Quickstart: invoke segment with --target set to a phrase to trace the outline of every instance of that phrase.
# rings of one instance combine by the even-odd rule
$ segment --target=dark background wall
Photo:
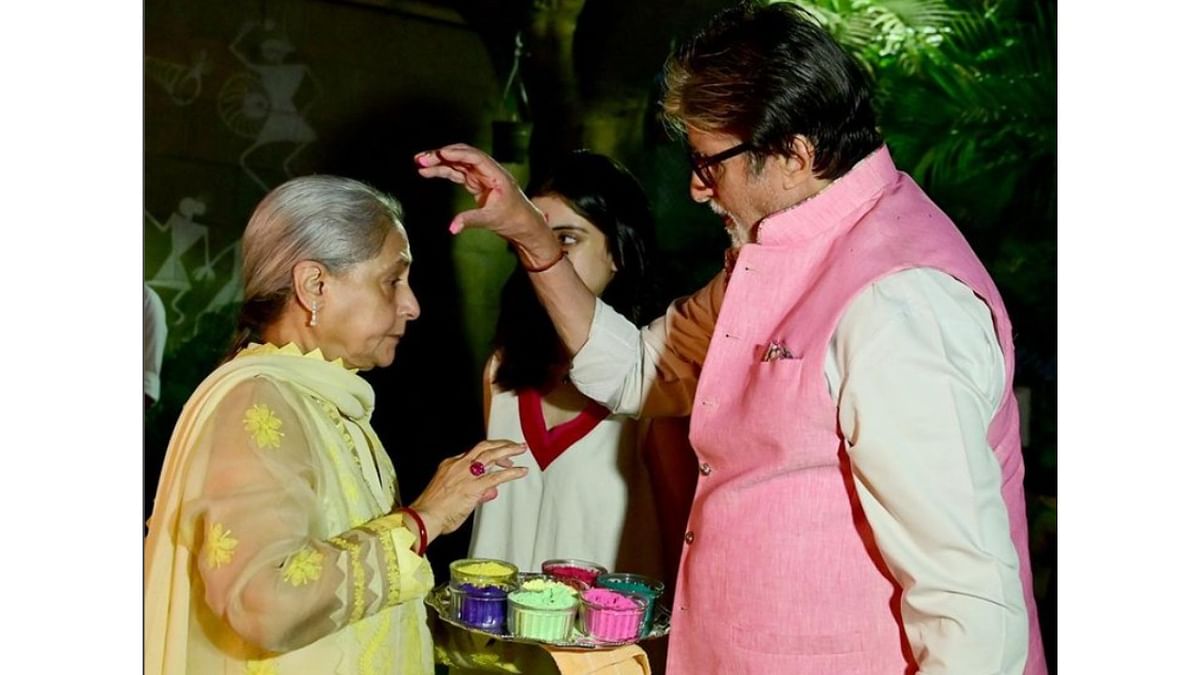
[[[618,158],[641,179],[657,215],[662,297],[675,297],[699,287],[719,266],[726,237],[709,211],[690,202],[682,146],[664,134],[655,117],[659,69],[673,42],[687,36],[727,1],[587,0],[273,0],[269,2],[151,0],[145,4],[145,115],[144,274],[166,303],[170,333],[163,371],[163,399],[146,413],[146,504],[153,495],[163,451],[183,401],[225,353],[240,295],[237,280],[239,236],[250,211],[267,190],[291,176],[326,172],[361,179],[396,195],[404,205],[415,258],[412,282],[424,312],[400,347],[396,366],[366,375],[378,393],[374,424],[399,469],[401,494],[415,497],[442,458],[462,451],[481,439],[480,368],[488,351],[499,288],[514,264],[501,242],[484,232],[450,238],[444,227],[468,198],[448,183],[419,180],[411,165],[412,154],[453,141],[504,152],[510,170],[523,181],[557,150],[586,146]],[[1024,408],[1028,498],[1035,580],[1051,663],[1055,662],[1056,580],[1056,2],[1037,0],[805,1],[870,70],[876,82],[880,123],[895,158],[959,224],[999,284],[1013,318],[1019,359],[1016,383]],[[432,546],[430,556],[439,574],[465,552],[470,526]],[[508,88],[517,31],[522,37],[520,72]]]
[[[664,221],[686,219],[689,226],[663,230],[664,299],[698,288],[718,266],[724,235],[709,214],[686,198],[687,169],[677,147],[663,136],[648,110],[671,27],[706,15],[633,4],[601,3],[583,13],[583,4],[358,2],[291,0],[266,3],[159,0],[145,6],[145,277],[167,307],[169,337],[164,361],[162,400],[148,412],[146,423],[146,501],[149,508],[165,448],[179,410],[196,385],[223,357],[240,298],[238,244],[247,216],[268,189],[296,174],[329,173],[355,177],[396,195],[404,206],[415,258],[412,282],[424,312],[401,346],[396,366],[365,375],[377,391],[376,429],[401,469],[401,494],[415,496],[443,457],[463,451],[482,438],[479,372],[488,352],[499,289],[514,263],[502,244],[489,234],[473,232],[451,239],[445,229],[455,211],[468,204],[466,195],[446,182],[419,179],[410,158],[420,150],[463,141],[493,150],[493,122],[517,121],[533,135],[520,142],[508,167],[524,179],[539,160],[560,149],[584,145],[618,156],[643,178]],[[437,570],[465,551],[468,527],[430,550]],[[506,96],[518,27],[525,36],[521,72]],[[656,28],[630,44],[627,24]],[[576,21],[594,26],[573,46]],[[528,101],[514,103],[514,92],[523,84]],[[576,60],[587,77],[574,75]]]
[[[404,344],[395,368],[367,374],[378,393],[377,429],[401,469],[401,493],[415,497],[441,457],[463,451],[482,437],[474,361],[466,343],[459,286],[452,262],[451,240],[443,231],[455,211],[451,185],[420,180],[412,169],[411,156],[421,149],[455,141],[487,144],[489,113],[498,96],[497,75],[483,41],[457,14],[430,7],[401,13],[370,6],[328,2],[181,2],[149,2],[146,7],[145,272],[167,306],[170,335],[163,371],[163,398],[147,417],[147,491],[152,491],[171,426],[188,394],[224,353],[236,309],[237,245],[248,215],[267,190],[291,176],[318,172],[352,176],[398,196],[407,211],[407,224],[416,258],[412,283],[426,311]],[[445,542],[434,553],[447,551],[460,542]]]

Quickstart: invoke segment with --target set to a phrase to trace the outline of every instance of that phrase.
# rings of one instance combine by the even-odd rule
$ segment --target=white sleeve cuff
[[[580,392],[604,405],[614,412],[636,413],[636,410],[623,411],[618,409],[627,385],[640,379],[639,357],[641,352],[641,333],[635,325],[604,302],[596,299],[595,310],[587,341],[573,359],[570,374],[571,379]]]

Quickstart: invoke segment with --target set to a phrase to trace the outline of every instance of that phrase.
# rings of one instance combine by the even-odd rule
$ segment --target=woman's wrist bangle
[[[423,557],[426,551],[428,543],[428,535],[426,527],[422,518],[415,510],[409,507],[400,507],[399,511],[410,516],[417,525],[419,532],[419,544],[416,553],[419,557]]]
[[[521,264],[524,270],[529,273],[540,273],[548,270],[560,262],[560,261],[567,256],[566,249],[560,249],[559,255],[546,265],[538,267],[532,267],[526,266],[523,261]]]

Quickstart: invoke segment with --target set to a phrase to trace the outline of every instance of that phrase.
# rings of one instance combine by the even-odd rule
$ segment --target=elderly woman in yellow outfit
[[[396,201],[356,181],[321,175],[290,180],[267,195],[252,215],[243,238],[245,295],[235,355],[202,383],[183,409],[169,446],[145,545],[145,672],[154,674],[211,673],[433,673],[433,651],[422,600],[434,581],[424,551],[430,540],[458,528],[480,503],[496,496],[499,485],[525,474],[508,459],[526,448],[506,441],[488,441],[442,463],[425,491],[406,506],[399,506],[395,470],[369,423],[375,395],[356,371],[391,365],[398,341],[420,309],[408,282],[412,258]]]

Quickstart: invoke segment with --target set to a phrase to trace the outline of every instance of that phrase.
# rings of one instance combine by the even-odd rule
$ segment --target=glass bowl
[[[580,600],[579,621],[579,630],[599,642],[627,642],[638,638],[642,633],[642,629],[647,612],[647,601],[641,595],[612,589],[594,588],[583,593]]]
[[[627,573],[615,573],[598,576],[595,586],[634,594],[643,598],[647,605],[641,632],[643,636],[649,633],[652,625],[656,603],[663,593],[665,588],[664,582],[642,575]]]
[[[594,586],[598,577],[609,572],[605,567],[594,562],[575,559],[554,559],[544,561],[541,566],[543,574],[549,575],[582,591]]]

